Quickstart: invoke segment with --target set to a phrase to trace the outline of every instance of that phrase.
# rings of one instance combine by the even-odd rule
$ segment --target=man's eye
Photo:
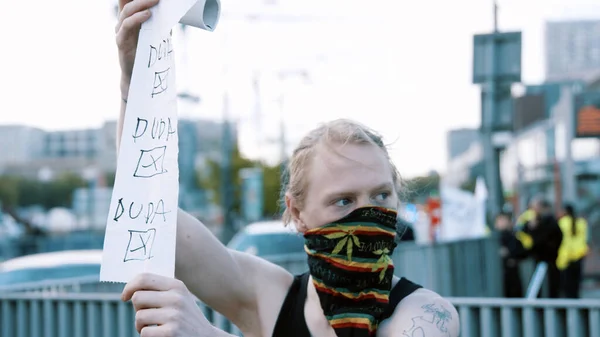
[[[351,200],[347,198],[343,198],[336,201],[335,204],[336,206],[343,207],[348,206],[351,202]]]
[[[378,194],[375,199],[376,201],[377,202],[382,203],[386,201],[390,196],[390,193],[388,192],[385,192]]]

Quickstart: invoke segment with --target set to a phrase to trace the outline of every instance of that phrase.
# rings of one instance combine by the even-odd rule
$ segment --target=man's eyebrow
[[[332,191],[325,194],[325,197],[327,200],[332,199],[338,197],[355,194],[358,193],[354,190],[349,189],[347,190],[342,190]],[[388,189],[393,189],[394,184],[390,182],[386,182],[378,185],[371,189],[373,191],[378,191]]]
[[[379,190],[388,189],[392,189],[394,187],[393,183],[389,182],[385,182],[375,187],[373,190]]]

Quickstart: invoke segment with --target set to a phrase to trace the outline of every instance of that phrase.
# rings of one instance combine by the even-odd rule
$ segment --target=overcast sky
[[[472,35],[492,29],[492,0],[419,1],[363,0],[273,0],[269,1],[241,0],[223,0],[223,18],[214,34],[190,28],[184,42],[180,33],[175,46],[178,63],[178,86],[202,96],[202,103],[194,108],[180,106],[180,115],[188,117],[222,119],[223,93],[227,89],[232,117],[240,122],[242,149],[249,156],[261,155],[275,158],[279,151],[273,142],[278,136],[278,127],[282,112],[274,99],[284,94],[283,110],[290,149],[307,130],[326,120],[343,117],[356,119],[381,132],[390,143],[392,156],[404,176],[413,176],[433,169],[444,170],[446,159],[445,133],[452,128],[477,126],[479,122],[479,89],[471,84]],[[1,41],[0,124],[25,124],[50,130],[95,127],[117,116],[120,97],[118,89],[119,71],[114,35],[114,0],[81,1],[63,0],[58,2],[28,0],[0,2],[0,27],[4,33]],[[600,3],[596,0],[500,0],[500,30],[522,30],[524,35],[523,58],[524,82],[533,83],[543,80],[543,31],[546,20],[600,18]],[[259,79],[261,96],[259,114],[252,85],[253,74]],[[261,14],[259,22],[246,19],[249,12]],[[281,82],[277,75],[280,71],[287,74]],[[308,78],[297,75],[304,72]]]

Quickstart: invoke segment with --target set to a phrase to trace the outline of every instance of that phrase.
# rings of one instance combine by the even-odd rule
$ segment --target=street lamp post
[[[502,209],[504,203],[503,190],[500,175],[500,154],[506,144],[501,144],[494,141],[503,133],[510,132],[510,123],[506,123],[503,114],[510,114],[508,120],[512,119],[512,110],[505,111],[499,108],[499,101],[511,100],[510,91],[501,90],[521,80],[521,32],[499,33],[497,19],[498,7],[496,1],[494,1],[494,31],[490,34],[474,35],[473,84],[480,84],[482,88],[482,98],[481,133],[484,156],[485,178],[489,192],[488,197],[489,213],[493,215],[498,214]]]

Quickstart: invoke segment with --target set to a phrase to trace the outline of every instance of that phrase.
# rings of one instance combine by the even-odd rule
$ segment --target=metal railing
[[[593,337],[600,336],[600,300],[542,300],[509,299],[497,298],[492,299],[484,298],[448,298],[456,306],[459,313],[461,324],[461,337]]]
[[[135,330],[133,305],[120,301],[119,294],[83,293],[54,294],[0,293],[0,336],[7,337],[135,337],[140,336]],[[600,336],[600,301],[586,300],[521,300],[481,298],[448,298],[459,310],[461,326],[461,337],[593,337]],[[207,318],[217,327],[234,335],[241,336],[239,330],[230,324],[224,317],[199,303]]]
[[[498,243],[495,239],[487,238],[474,240],[461,241],[431,245],[419,245],[412,243],[401,243],[394,252],[393,257],[396,275],[405,277],[444,296],[465,297],[502,297],[502,274]],[[0,288],[0,292],[5,291],[38,291],[95,292],[120,291],[121,285],[98,283],[97,275],[93,277],[72,279],[42,283],[24,284],[15,286]],[[268,256],[264,258],[280,266],[294,274],[300,274],[307,271],[306,253],[301,253],[273,256]]]
[[[488,298],[501,296],[501,269],[496,241],[492,239],[482,239],[424,246],[402,243],[394,253],[395,272],[445,296],[456,306],[460,314],[462,337],[588,337],[600,336],[600,300],[536,300]],[[122,302],[119,295],[124,285],[113,283],[98,283],[98,275],[94,276],[42,282],[0,288],[0,337],[130,337],[139,336],[134,327],[134,312],[131,304]],[[306,254],[300,253],[283,256],[271,256],[265,258],[296,275],[307,270]],[[238,330],[225,318],[199,302],[207,318],[217,327],[232,334],[241,336]]]

